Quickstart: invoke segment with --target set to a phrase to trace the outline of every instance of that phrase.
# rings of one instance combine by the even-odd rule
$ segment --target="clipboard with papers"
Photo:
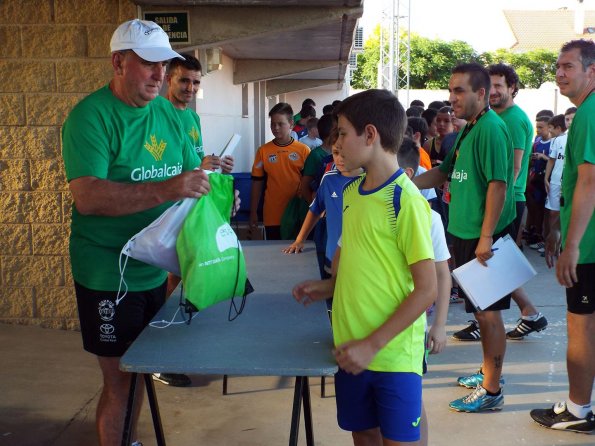
[[[480,264],[478,260],[474,259],[452,271],[452,274],[473,305],[480,311],[488,307],[527,282],[537,274],[535,270],[510,236],[508,235],[497,240],[493,245],[494,256],[487,261],[487,267]]]
[[[227,155],[231,156],[235,150],[238,145],[241,138],[240,134],[235,134],[231,136],[231,137],[218,155],[220,158],[226,155]]]

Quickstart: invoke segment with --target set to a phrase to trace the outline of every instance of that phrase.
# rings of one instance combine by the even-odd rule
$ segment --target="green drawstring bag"
[[[237,296],[245,297],[247,286],[247,279],[245,261],[240,243],[229,223],[230,214],[234,200],[233,177],[229,175],[210,173],[209,178],[211,189],[209,193],[199,199],[187,216],[178,236],[176,245],[182,277],[183,293],[186,301],[192,304],[196,310],[202,310],[223,300],[232,299],[230,310],[231,316],[231,306],[235,307],[233,298]],[[243,307],[244,300],[238,312],[236,308],[236,317]]]

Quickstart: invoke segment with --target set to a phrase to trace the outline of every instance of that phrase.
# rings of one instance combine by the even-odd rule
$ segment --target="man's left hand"
[[[558,259],[556,266],[556,274],[558,282],[563,286],[570,289],[578,280],[576,271],[579,255],[579,248],[575,247],[565,246]]]
[[[234,159],[231,155],[226,155],[220,159],[220,165],[222,172],[227,174],[232,172],[234,165]]]
[[[477,246],[475,252],[477,259],[482,265],[487,267],[487,260],[491,258],[494,255],[492,251],[493,237],[481,236]]]

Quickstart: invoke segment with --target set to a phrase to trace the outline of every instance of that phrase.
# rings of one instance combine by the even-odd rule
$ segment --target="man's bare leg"
[[[522,316],[531,316],[535,315],[539,312],[532,303],[523,288],[518,288],[512,292],[512,298],[519,307]]]
[[[569,384],[569,397],[572,402],[581,405],[587,405],[591,403],[591,397],[595,374],[595,343],[593,342],[595,338],[595,313],[591,314],[576,314],[567,312],[568,347],[567,348],[567,365]]]
[[[481,339],[483,354],[483,362],[482,369],[484,376],[482,385],[488,392],[497,393],[500,388],[499,381],[502,373],[502,369],[506,348],[506,343],[505,330],[500,311],[482,311],[474,314],[479,324],[481,332]]]
[[[97,408],[96,415],[96,426],[99,438],[99,442],[101,446],[118,446],[121,444],[131,379],[131,374],[119,371],[119,357],[98,357],[99,364],[103,374],[104,385]],[[144,393],[142,380],[138,380],[137,386],[135,412],[133,416],[133,433],[136,426],[139,415]]]

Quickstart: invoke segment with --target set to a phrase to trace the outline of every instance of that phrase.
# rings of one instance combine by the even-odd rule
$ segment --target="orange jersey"
[[[288,145],[278,145],[272,140],[259,148],[256,154],[251,174],[253,177],[262,178],[266,176],[267,182],[264,198],[263,216],[264,226],[276,226],[280,225],[282,215],[289,201],[295,196],[299,186],[305,161],[310,152],[309,147],[292,139]]]
[[[429,154],[424,149],[420,147],[419,149],[420,155],[420,166],[424,167],[427,171],[432,169],[431,160]]]

